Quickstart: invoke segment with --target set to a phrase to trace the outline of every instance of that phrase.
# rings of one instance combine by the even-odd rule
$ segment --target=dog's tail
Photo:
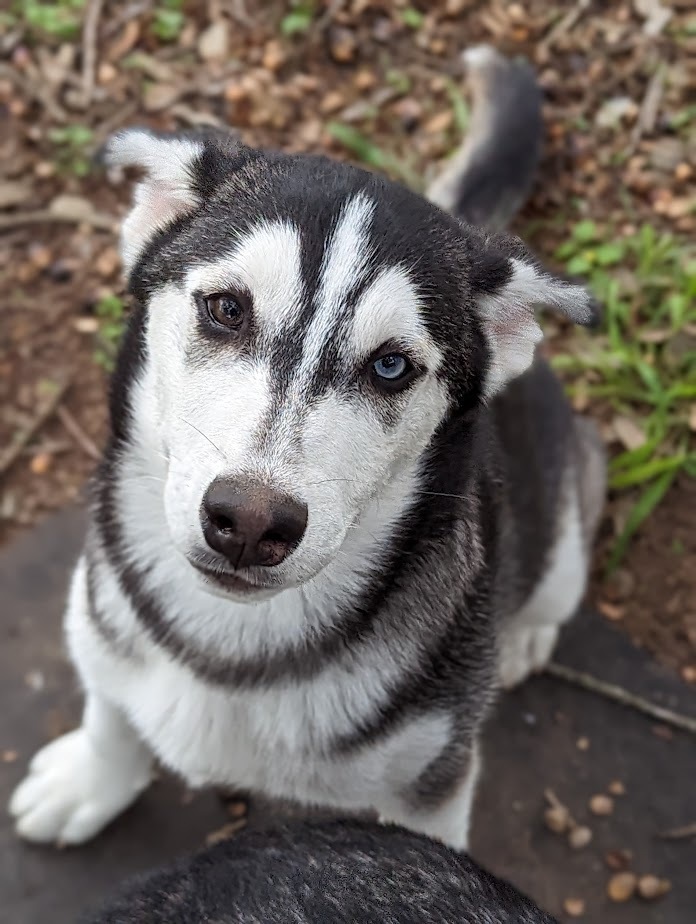
[[[507,59],[489,46],[483,45],[468,49],[462,56],[467,68],[472,97],[472,115],[470,127],[464,142],[428,190],[427,195],[430,200],[468,223],[493,230],[502,230],[508,225],[529,194],[538,166],[543,135],[541,108],[541,92],[532,69],[527,64]]]

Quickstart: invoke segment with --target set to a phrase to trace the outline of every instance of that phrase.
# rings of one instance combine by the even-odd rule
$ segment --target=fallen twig
[[[68,121],[68,114],[52,97],[47,87],[41,80],[35,68],[28,72],[21,71],[4,63],[0,63],[0,77],[11,80],[22,92],[26,93],[41,104],[46,110],[53,120],[62,123]]]
[[[67,408],[61,406],[57,408],[57,415],[65,428],[75,441],[84,451],[88,456],[97,461],[101,458],[101,454],[97,446],[81,427],[77,421]]]
[[[0,476],[4,475],[18,459],[24,448],[45,423],[56,411],[69,386],[69,380],[57,385],[55,392],[47,399],[46,403],[24,429],[19,432],[6,450],[0,456]]]
[[[545,668],[545,672],[552,676],[570,683],[636,710],[657,720],[664,723],[696,735],[696,718],[677,713],[634,694],[617,685],[597,679],[591,675],[551,661]]]
[[[695,823],[666,831],[658,834],[657,836],[662,839],[673,840],[687,839],[692,837],[696,837],[696,821]]]
[[[94,89],[97,60],[97,47],[99,23],[103,4],[103,0],[89,0],[84,19],[82,50],[83,65],[82,78],[82,86],[83,98],[85,107],[89,106]]]
[[[583,14],[590,6],[592,0],[577,0],[574,6],[564,15],[541,41],[539,45],[540,50],[549,51],[559,37],[572,29]]]
[[[80,215],[61,214],[45,209],[21,212],[5,215],[0,215],[0,230],[10,229],[27,225],[47,223],[57,223],[86,224],[96,229],[114,232],[117,227],[117,222],[113,217],[97,213],[87,213]]]
[[[628,156],[634,153],[643,135],[651,134],[654,130],[664,89],[664,69],[659,67],[655,72],[648,83],[635,125],[633,129],[627,151]]]

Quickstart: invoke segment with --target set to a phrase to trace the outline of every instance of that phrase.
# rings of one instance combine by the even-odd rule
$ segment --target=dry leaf
[[[198,39],[197,47],[198,53],[202,60],[207,61],[217,61],[222,60],[228,55],[229,47],[229,27],[226,20],[221,19],[214,22],[201,33]]]
[[[639,15],[644,18],[643,31],[646,36],[654,37],[660,34],[672,16],[673,11],[663,6],[660,0],[634,0],[634,8]]]
[[[632,451],[644,446],[647,440],[644,432],[640,426],[632,419],[624,416],[616,416],[613,421],[613,427],[617,437],[626,450]]]

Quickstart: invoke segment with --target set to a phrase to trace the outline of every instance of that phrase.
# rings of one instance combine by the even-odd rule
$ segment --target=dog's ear
[[[483,240],[483,249],[475,248],[471,268],[470,281],[490,353],[489,368],[483,393],[490,398],[502,389],[507,382],[525,372],[533,361],[536,347],[543,337],[534,309],[543,306],[556,309],[576,324],[595,325],[599,316],[599,306],[585,288],[555,277],[543,268],[517,239],[504,235],[496,235]]]
[[[126,272],[130,272],[148,242],[159,232],[178,219],[194,210],[220,178],[225,166],[232,168],[231,159],[241,147],[231,135],[212,132],[165,134],[155,134],[145,129],[135,128],[121,131],[112,135],[99,153],[99,160],[107,167],[133,167],[142,171],[143,177],[135,188],[133,206],[123,222],[121,230],[121,254]]]

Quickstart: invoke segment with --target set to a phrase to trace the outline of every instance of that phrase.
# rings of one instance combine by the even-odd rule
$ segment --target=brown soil
[[[636,538],[624,566],[607,582],[598,588],[599,605],[604,612],[621,623],[637,643],[658,654],[662,662],[680,670],[684,680],[696,683],[696,480],[682,477]]]
[[[547,257],[555,249],[568,223],[580,214],[621,226],[646,220],[677,233],[692,233],[696,219],[680,205],[685,195],[673,173],[679,145],[669,127],[669,117],[685,108],[690,80],[687,55],[696,42],[686,31],[687,2],[675,2],[673,19],[656,39],[645,36],[644,22],[631,3],[595,4],[584,13],[576,2],[439,0],[428,4],[366,0],[320,4],[316,24],[305,34],[284,38],[279,26],[287,4],[190,3],[179,38],[165,43],[153,35],[151,7],[106,1],[97,27],[95,82],[88,104],[81,100],[85,66],[81,35],[67,41],[47,38],[18,23],[0,26],[0,164],[0,218],[46,208],[66,209],[56,198],[67,193],[103,217],[122,215],[128,195],[93,172],[84,180],[74,175],[74,160],[51,132],[78,124],[93,130],[93,147],[117,126],[139,123],[162,129],[197,124],[203,118],[239,129],[245,141],[255,144],[348,156],[326,129],[332,120],[350,124],[422,176],[433,170],[457,141],[450,96],[453,83],[462,84],[457,52],[468,45],[487,40],[511,54],[526,54],[535,64],[547,93],[547,154],[537,191],[518,227]],[[93,463],[88,440],[101,444],[106,431],[104,371],[95,362],[95,305],[103,294],[122,294],[113,232],[85,224],[20,223],[3,231],[0,270],[0,451],[27,430],[47,399],[46,383],[70,382],[61,412],[39,427],[14,463],[0,474],[0,540],[78,497]],[[636,640],[691,678],[696,669],[696,485],[680,480],[636,540],[620,574],[609,586],[597,585],[596,595],[607,616],[618,618]],[[634,127],[657,67],[668,69],[655,118],[637,135]],[[634,101],[633,111],[612,130],[596,128],[596,115],[608,99],[625,96]],[[228,24],[222,56],[212,60],[200,40],[211,19]],[[417,29],[404,22],[405,8],[425,14]],[[562,329],[552,337],[555,350],[568,334]],[[608,542],[614,529],[608,515],[605,532]]]

